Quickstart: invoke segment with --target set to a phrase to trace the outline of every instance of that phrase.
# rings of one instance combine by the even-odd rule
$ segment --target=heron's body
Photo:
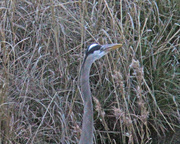
[[[91,94],[89,82],[89,75],[91,66],[94,61],[100,58],[106,54],[110,51],[114,49],[118,48],[122,46],[121,44],[115,44],[103,45],[93,44],[89,46],[86,52],[86,53],[81,69],[80,77],[81,93],[84,105],[83,123],[82,126],[82,132],[79,144],[93,144],[93,107]]]

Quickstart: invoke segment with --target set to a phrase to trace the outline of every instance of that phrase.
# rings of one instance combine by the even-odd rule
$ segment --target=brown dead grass
[[[179,37],[180,31],[179,12],[175,2],[166,0],[161,1],[140,1],[128,0],[124,1],[120,0],[109,1],[105,0],[91,1],[38,0],[29,0],[17,1],[4,0],[0,2],[0,114],[0,143],[6,143],[10,144],[19,143],[24,144],[37,143],[78,143],[80,137],[83,107],[79,92],[78,79],[80,67],[83,59],[83,53],[88,45],[96,42],[100,44],[111,43],[123,43],[123,48],[112,53],[95,63],[92,68],[91,77],[91,84],[92,94],[94,98],[95,120],[94,143],[99,143],[103,144],[112,143],[139,143],[144,144],[153,142],[152,133],[155,131],[159,136],[169,131],[175,131],[179,126],[180,115],[179,110],[180,100],[179,96],[180,90],[179,84],[180,80],[179,59]]]

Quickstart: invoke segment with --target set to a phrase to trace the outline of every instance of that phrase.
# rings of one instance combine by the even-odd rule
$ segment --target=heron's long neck
[[[82,127],[82,131],[80,140],[79,144],[93,144],[93,107],[91,94],[89,82],[89,76],[91,64],[89,64],[87,63],[89,62],[85,63],[84,64],[82,67],[80,76],[81,92],[83,100],[84,106],[83,122]]]

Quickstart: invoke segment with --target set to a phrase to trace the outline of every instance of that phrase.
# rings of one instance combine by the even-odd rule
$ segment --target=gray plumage
[[[123,44],[111,44],[103,45],[93,44],[89,46],[86,52],[84,60],[81,68],[80,77],[81,95],[83,100],[84,108],[83,120],[81,137],[79,143],[80,144],[93,144],[93,109],[92,98],[90,89],[89,78],[90,69],[92,64],[96,60],[100,58],[106,54],[110,51],[116,49],[123,46],[121,45]]]

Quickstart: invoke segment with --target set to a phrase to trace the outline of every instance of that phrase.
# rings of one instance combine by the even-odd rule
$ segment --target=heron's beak
[[[122,47],[122,44],[105,44],[107,45],[102,45],[101,50],[107,52],[114,50],[118,48]]]

